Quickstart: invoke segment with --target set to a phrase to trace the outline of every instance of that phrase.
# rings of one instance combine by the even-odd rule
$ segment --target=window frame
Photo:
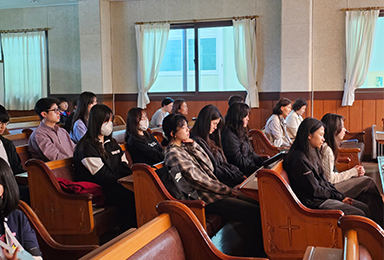
[[[366,88],[360,87],[355,90],[355,93],[360,93],[364,94],[369,93],[378,93],[382,94],[383,88],[384,90],[384,85],[381,87],[374,87],[376,88],[368,87]],[[378,17],[384,17],[384,9],[381,9]]]
[[[198,28],[226,27],[233,26],[232,20],[222,20],[220,21],[207,21],[201,22],[179,23],[174,23],[170,25],[170,30],[177,29],[194,29],[194,50],[195,58],[194,56],[195,71],[189,71],[188,66],[188,57],[184,57],[184,64],[182,70],[183,76],[183,91],[177,92],[148,92],[149,97],[157,99],[155,97],[161,98],[172,95],[173,96],[183,97],[187,99],[189,97],[204,96],[208,97],[213,96],[212,94],[222,93],[227,96],[229,92],[230,93],[239,93],[243,94],[245,91],[226,91],[221,91],[221,90],[213,92],[204,91],[200,91],[199,73],[195,73],[199,71],[199,49],[199,39]],[[195,76],[195,91],[187,91],[187,86],[186,81],[189,74]],[[209,70],[205,72],[202,71],[202,73],[207,73],[218,72],[219,68],[217,66],[216,71]],[[186,37],[187,41],[188,39],[187,35]]]

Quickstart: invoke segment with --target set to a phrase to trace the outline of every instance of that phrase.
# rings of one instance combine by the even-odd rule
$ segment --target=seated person
[[[185,99],[179,98],[174,100],[172,111],[172,114],[181,114],[187,117],[188,113],[188,107]]]
[[[71,113],[68,110],[68,102],[66,98],[64,97],[60,97],[58,98],[59,102],[58,106],[60,110],[60,119],[59,123],[61,123],[65,124],[67,119]]]
[[[286,128],[288,135],[291,139],[292,141],[295,139],[298,128],[303,119],[302,115],[306,112],[307,103],[304,99],[300,98],[298,98],[295,102],[292,107],[292,111],[289,114],[286,119]]]
[[[231,220],[246,223],[248,232],[247,235],[252,237],[247,237],[244,241],[244,248],[248,250],[256,250],[255,254],[259,256],[264,256],[261,228],[260,213],[259,203],[255,201],[251,202],[238,198],[236,191],[222,183],[215,177],[213,166],[208,156],[202,148],[189,137],[188,121],[183,115],[177,114],[171,114],[164,119],[163,130],[170,141],[169,145],[165,148],[165,166],[171,171],[177,171],[181,176],[196,193],[196,198],[190,197],[190,199],[201,199],[207,204],[206,208],[206,212],[219,215],[226,220]]]
[[[73,116],[74,116],[77,106],[78,97],[76,97],[72,102],[73,109],[74,107],[72,114],[71,112],[67,119],[65,123],[64,127],[67,131],[69,134],[72,127],[73,120]]]
[[[214,174],[218,179],[221,182],[232,188],[245,180],[244,174],[240,171],[238,167],[227,162],[227,160],[222,149],[221,138],[221,130],[224,124],[223,118],[218,108],[212,105],[206,105],[199,113],[191,134],[191,138],[202,147],[213,164]]]
[[[338,154],[338,148],[342,139],[344,138],[346,131],[344,124],[344,117],[336,114],[327,113],[321,120],[325,127],[325,141],[321,148],[321,160],[325,179],[334,185],[336,189],[343,193],[347,196],[363,202],[368,205],[371,211],[372,219],[377,223],[383,227],[384,215],[384,207],[381,195],[373,179],[367,176],[364,176],[365,170],[362,165],[358,165],[348,170],[339,173],[334,165]]]
[[[174,101],[172,98],[168,97],[167,97],[162,100],[161,105],[162,107],[155,112],[151,119],[149,127],[152,128],[161,127],[163,119],[172,111]]]
[[[229,107],[225,120],[225,126],[221,138],[224,153],[229,163],[238,167],[243,174],[243,175],[248,176],[254,172],[262,165],[263,159],[255,153],[248,137],[247,131],[247,127],[249,120],[249,113],[250,109],[248,105],[244,103],[236,102]]]
[[[148,131],[149,122],[146,113],[143,109],[139,108],[133,108],[128,112],[125,139],[127,146],[129,152],[132,158],[133,163],[144,163],[149,165],[153,165],[163,161],[164,160],[163,149],[156,139],[153,134]]]
[[[283,163],[284,168],[288,175],[291,187],[301,202],[309,208],[316,209],[320,209],[339,210],[343,211],[345,215],[353,215],[370,216],[370,211],[367,205],[357,200],[347,197],[335,188],[332,184],[325,180],[320,158],[319,151],[324,141],[324,126],[322,122],[314,118],[308,117],[300,124],[295,141],[293,143]]]
[[[244,102],[244,97],[239,95],[231,95],[228,100],[228,106],[230,106],[235,102]]]
[[[4,242],[6,230],[3,223],[6,223],[12,233],[16,238],[22,247],[33,256],[34,259],[41,259],[42,254],[39,247],[35,232],[31,227],[27,218],[21,211],[17,209],[19,202],[19,196],[18,187],[10,167],[1,157],[0,160],[0,195],[1,199],[0,212],[0,239]],[[13,254],[4,250],[2,251],[5,255],[5,259],[19,259],[15,256],[17,249]],[[0,257],[1,259],[1,252]]]
[[[291,111],[292,107],[291,101],[286,98],[281,98],[277,103],[273,110],[273,114],[267,121],[265,128],[265,133],[268,138],[272,144],[277,147],[284,147],[291,146],[292,142],[286,130],[286,123],[285,119]]]
[[[112,138],[113,124],[113,113],[111,109],[105,105],[94,105],[89,113],[88,129],[86,133],[77,145],[73,157],[75,172],[75,181],[86,181],[95,183],[101,186],[106,199],[105,205],[110,205],[118,207],[127,225],[125,228],[128,228],[136,223],[135,216],[133,192],[130,191],[117,182],[121,178],[132,174],[128,165],[128,161],[124,153],[116,140]]]
[[[35,105],[35,111],[42,120],[39,126],[34,130],[29,139],[28,144],[28,149],[32,158],[36,158],[46,162],[72,157],[75,145],[71,140],[68,134],[64,129],[57,125],[60,119],[59,109],[57,105],[58,101],[57,99],[49,98],[40,98]]]
[[[13,143],[9,140],[3,137],[2,135],[9,121],[10,117],[10,116],[6,109],[1,105],[0,106],[0,157],[2,158],[8,163],[12,170],[14,174],[15,175],[20,173],[25,172],[22,167],[20,158],[16,151],[16,149]]]
[[[87,131],[87,129],[89,113],[92,107],[96,104],[97,104],[97,99],[95,94],[91,92],[84,92],[80,94],[78,101],[78,106],[75,113],[73,117],[73,124],[70,132],[70,136],[73,141],[73,142],[77,143],[84,136]]]

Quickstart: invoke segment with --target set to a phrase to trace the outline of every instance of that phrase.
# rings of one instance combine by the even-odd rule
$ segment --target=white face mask
[[[110,121],[109,121],[105,123],[101,126],[101,134],[105,136],[109,136],[112,133],[113,129],[113,123]]]
[[[142,131],[146,131],[148,129],[149,125],[149,120],[147,119],[143,120],[140,120],[139,123],[138,129]]]

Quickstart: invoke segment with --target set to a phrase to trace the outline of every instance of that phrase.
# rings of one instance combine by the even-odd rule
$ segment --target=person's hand
[[[232,196],[234,197],[238,197],[239,196],[239,192],[238,191],[239,185],[237,185],[233,188],[232,189]]]
[[[353,204],[353,199],[348,197],[345,197],[345,198],[342,202],[346,204],[351,205]]]
[[[183,143],[191,144],[195,141],[193,139],[189,138],[185,140],[184,139]]]
[[[365,175],[365,170],[363,166],[361,165],[356,165],[354,168],[357,170],[359,178],[360,177]]]
[[[7,249],[2,248],[3,252],[4,255],[6,259],[11,260],[17,260],[18,258],[17,259],[17,254],[19,250],[19,247],[17,247],[13,254],[13,255],[6,250]]]

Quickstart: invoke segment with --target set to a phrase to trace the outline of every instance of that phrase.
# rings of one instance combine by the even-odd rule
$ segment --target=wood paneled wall
[[[341,107],[341,100],[314,100],[313,109],[313,117],[320,120],[325,113],[334,113],[342,115],[345,117],[345,127],[352,132],[365,131],[365,154],[370,156],[372,149],[372,137],[371,128],[373,124],[382,125],[382,119],[384,116],[384,100],[380,99],[377,100],[374,99],[370,100],[356,100],[352,107]],[[265,124],[272,112],[273,108],[277,102],[277,100],[260,101],[260,107],[251,109],[249,127],[252,128],[261,129]],[[198,113],[205,105],[212,104],[218,107],[224,117],[228,108],[227,101],[215,101],[187,101],[189,111],[188,120],[192,120],[192,117],[197,117]],[[130,108],[135,107],[137,103],[134,101],[116,101],[115,106],[116,114],[120,115],[125,119]],[[156,110],[160,107],[162,101],[153,101],[148,105],[146,110],[149,118],[153,115]],[[308,105],[305,116],[307,117],[311,115],[311,101],[307,99]]]

